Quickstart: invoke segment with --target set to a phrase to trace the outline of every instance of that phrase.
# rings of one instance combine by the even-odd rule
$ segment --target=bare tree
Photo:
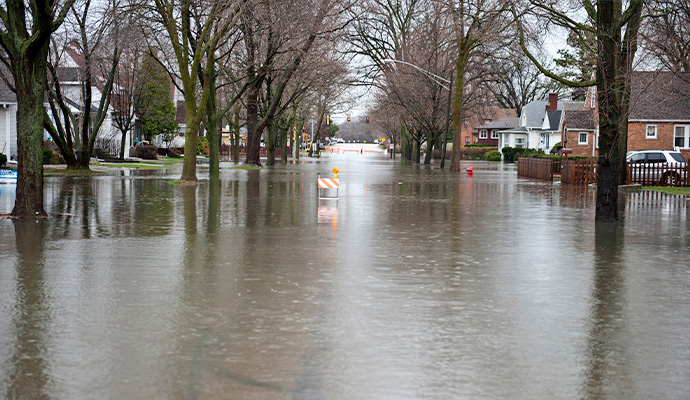
[[[96,138],[109,112],[112,87],[121,51],[118,37],[111,42],[110,52],[106,52],[104,48],[114,15],[115,9],[109,5],[93,6],[90,0],[84,0],[76,3],[65,25],[64,42],[56,40],[51,51],[53,55],[48,64],[50,80],[47,86],[52,120],[46,111],[44,126],[53,139],[67,163],[68,168],[81,169],[88,169]],[[71,57],[76,63],[75,71],[79,86],[78,93],[65,93],[61,84],[63,65],[67,56]],[[94,100],[98,102],[98,108],[92,112]],[[78,113],[73,112],[73,103],[78,105]],[[97,93],[93,94],[96,86]]]
[[[562,86],[542,74],[539,70],[524,54],[521,49],[508,48],[505,53],[489,58],[491,66],[483,82],[501,107],[514,109],[519,116],[523,106],[534,100],[546,97],[549,93],[562,91]]]
[[[119,39],[122,51],[119,64],[115,71],[112,97],[113,114],[112,118],[113,124],[120,133],[120,147],[118,155],[120,159],[124,160],[125,148],[127,144],[127,132],[133,132],[135,121],[136,110],[134,105],[138,102],[137,98],[140,92],[137,77],[147,46],[141,30],[135,27],[141,20],[138,14],[133,12],[129,7],[118,7],[115,31],[119,33],[115,39]],[[126,39],[119,32],[127,32]]]
[[[654,17],[646,20],[640,31],[642,40],[642,49],[664,68],[674,72],[690,72],[690,0],[674,0],[672,1],[657,1],[649,5],[651,13]]]
[[[18,217],[46,216],[43,206],[43,185],[42,148],[44,112],[43,107],[46,72],[50,35],[61,26],[74,0],[67,0],[63,3],[56,0],[31,0],[26,9],[24,1],[10,1],[0,5],[0,44],[5,52],[0,57],[0,61],[11,71],[13,79],[12,86],[18,98],[17,125],[18,141],[18,180],[15,205],[11,214]]]
[[[179,3],[173,0],[153,0],[153,11],[158,18],[156,22],[165,30],[171,49],[175,56],[176,67],[185,101],[185,114],[186,122],[184,158],[181,182],[188,183],[196,183],[196,152],[198,135],[201,123],[205,115],[213,83],[215,54],[219,44],[225,40],[230,30],[234,27],[241,10],[240,4],[221,0],[207,1],[186,0]],[[203,70],[203,81],[199,81],[199,72]]]
[[[580,0],[579,4],[586,13],[584,20],[578,19],[578,15],[570,12],[572,3],[553,5],[534,0],[530,0],[526,11],[522,12],[514,11],[520,33],[520,40],[523,50],[544,74],[569,87],[583,87],[596,85],[599,111],[599,152],[596,212],[595,221],[600,222],[618,222],[618,186],[625,171],[625,155],[627,147],[627,121],[629,110],[632,66],[637,49],[637,38],[642,19],[645,0],[630,0],[624,8],[622,0],[599,1],[595,4],[588,0]],[[576,35],[584,37],[587,33],[596,35],[597,53],[596,79],[588,81],[574,81],[566,79],[541,65],[526,46],[523,24],[521,16],[529,15],[535,18],[544,17],[552,24],[568,29]]]
[[[262,133],[280,111],[286,108],[282,98],[291,80],[316,41],[329,32],[340,29],[340,14],[347,4],[341,0],[321,0],[311,7],[296,0],[274,3],[269,7],[259,2],[254,8],[246,9],[242,16],[241,28],[245,46],[246,56],[245,64],[246,76],[249,86],[245,94],[247,117],[248,142],[245,164],[261,165],[259,158],[260,140]],[[270,96],[265,97],[268,101],[260,118],[260,98],[263,86],[270,77]],[[279,71],[273,75],[271,71]]]

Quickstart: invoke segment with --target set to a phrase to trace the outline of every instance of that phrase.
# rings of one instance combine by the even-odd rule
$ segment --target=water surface
[[[200,399],[532,399],[536,398],[671,399],[690,398],[690,248],[688,202],[682,197],[643,192],[620,196],[623,220],[618,226],[594,224],[594,192],[517,178],[514,164],[473,162],[473,177],[423,166],[406,166],[376,154],[336,154],[256,171],[222,168],[220,181],[210,181],[202,168],[196,188],[171,184],[180,171],[83,178],[45,178],[45,210],[54,217],[43,221],[0,221],[0,398],[78,399],[171,398]],[[332,176],[331,168],[340,168],[339,200],[317,200],[316,178]],[[11,187],[0,187],[0,213],[9,213],[15,196]]]

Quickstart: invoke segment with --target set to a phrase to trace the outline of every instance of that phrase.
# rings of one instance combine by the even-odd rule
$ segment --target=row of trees
[[[544,2],[537,0],[464,0],[449,2],[408,0],[395,2],[373,1],[356,21],[349,37],[356,54],[366,60],[365,75],[378,83],[379,90],[371,115],[389,115],[385,120],[375,119],[378,129],[393,141],[402,141],[404,157],[419,162],[419,146],[427,141],[427,163],[432,148],[444,145],[443,127],[448,118],[452,119],[454,141],[451,171],[459,170],[460,131],[467,116],[479,113],[485,104],[495,104],[520,110],[523,105],[550,92],[570,93],[573,99],[583,99],[587,87],[596,86],[599,106],[599,176],[596,221],[616,221],[618,186],[625,174],[624,158],[627,144],[627,118],[630,99],[630,73],[637,65],[681,71],[686,68],[690,44],[687,40],[688,1],[621,0]],[[543,50],[556,33],[565,33],[569,47],[558,50],[558,57],[551,61]],[[453,100],[453,113],[443,112],[445,102]],[[452,73],[453,94],[443,86]],[[408,143],[412,143],[412,151],[406,151]]]
[[[455,139],[450,170],[459,171],[459,133],[466,116],[491,103],[517,109],[549,91],[577,88],[597,85],[600,108],[600,160],[597,220],[617,220],[616,198],[625,146],[630,73],[640,37],[644,38],[644,54],[654,56],[658,63],[673,70],[686,69],[688,1],[616,0],[570,0],[553,5],[536,0],[403,0],[356,2],[349,0],[291,0],[272,3],[237,0],[112,0],[93,3],[89,0],[31,0],[9,2],[0,8],[0,56],[19,101],[18,123],[20,172],[14,216],[45,215],[42,205],[41,141],[44,129],[50,133],[71,167],[87,169],[94,142],[109,107],[116,108],[114,123],[122,133],[130,130],[134,112],[152,106],[161,95],[146,98],[141,91],[142,83],[155,81],[140,71],[156,71],[143,63],[162,65],[183,98],[186,124],[182,183],[196,183],[196,146],[202,124],[209,140],[211,177],[219,176],[219,127],[230,124],[236,141],[242,124],[248,131],[247,164],[259,165],[260,136],[266,131],[270,165],[276,161],[272,151],[282,146],[284,163],[291,131],[310,117],[316,121],[315,142],[321,135],[325,115],[344,105],[344,93],[355,84],[376,88],[371,113],[383,135],[403,144],[406,158],[420,162],[421,144],[427,142],[427,163],[433,149]],[[75,112],[61,86],[60,65],[64,49],[78,50],[80,64],[79,113]],[[544,42],[549,28],[557,26],[570,32],[568,42],[574,50],[563,50],[555,65],[534,49]],[[98,87],[103,96],[95,98],[91,88]],[[453,136],[446,134],[451,123]]]

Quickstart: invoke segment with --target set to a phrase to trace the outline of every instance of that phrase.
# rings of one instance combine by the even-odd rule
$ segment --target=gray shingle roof
[[[559,129],[560,122],[561,118],[562,110],[547,110],[545,116],[548,115],[549,125],[548,131],[558,131]]]
[[[565,110],[565,118],[567,129],[578,130],[595,130],[596,125],[592,111],[571,111]]]
[[[690,73],[675,73],[663,71],[653,72],[634,72],[631,81],[631,94],[629,120],[690,120]]]
[[[490,122],[487,124],[482,125],[477,127],[476,129],[511,129],[517,127],[519,124],[519,118],[502,118]]]
[[[529,103],[523,107],[521,112],[526,114],[526,127],[540,127],[542,126],[545,108],[548,102],[544,100],[536,100]]]
[[[15,93],[12,92],[3,79],[0,78],[0,103],[16,103],[16,97]]]

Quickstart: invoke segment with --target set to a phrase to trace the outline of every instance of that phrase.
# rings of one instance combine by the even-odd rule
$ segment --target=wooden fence
[[[586,185],[597,182],[597,170],[596,172],[597,163],[597,159],[580,159],[576,160],[562,160],[561,178],[561,182],[566,184],[581,185]]]
[[[637,183],[646,186],[663,186],[690,187],[690,179],[687,166],[683,164],[677,163],[628,163],[627,168],[627,183]]]
[[[554,172],[553,167],[553,161],[555,160],[549,159],[525,158],[518,158],[518,176],[543,180],[553,181]]]
[[[576,185],[587,185],[597,182],[597,159],[562,160],[548,159],[518,158],[518,176],[549,181],[553,181],[554,175],[561,174],[561,183]],[[663,186],[690,187],[690,172],[689,167],[683,164],[666,163],[654,164],[637,163],[639,164],[627,163],[627,184],[640,184],[646,186]]]

